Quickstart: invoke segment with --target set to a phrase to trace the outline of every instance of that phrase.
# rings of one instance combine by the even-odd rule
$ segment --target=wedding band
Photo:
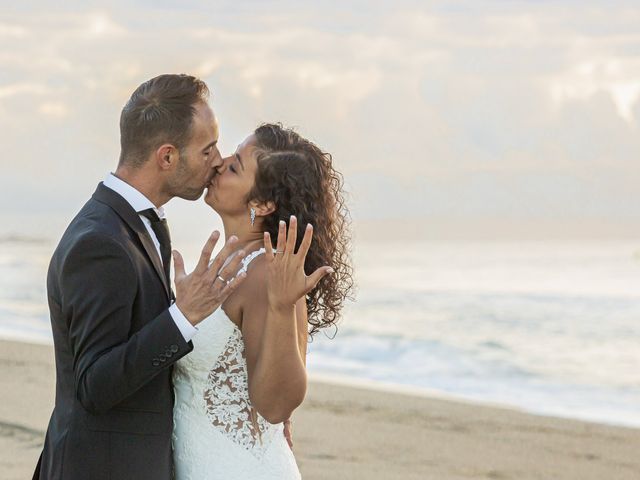
[[[230,283],[229,282],[219,275],[218,275],[216,279],[216,280],[220,280],[226,284]]]
[[[285,252],[283,251],[277,250],[276,249],[275,254],[282,254]]]

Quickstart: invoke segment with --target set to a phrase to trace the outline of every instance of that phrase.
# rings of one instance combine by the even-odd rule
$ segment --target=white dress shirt
[[[146,197],[140,192],[111,173],[105,178],[103,184],[122,196],[131,206],[137,213],[151,208],[155,211],[160,219],[166,218],[163,207],[158,208]],[[170,307],[169,311],[176,325],[187,342],[191,340],[198,331],[186,318],[174,302]],[[151,226],[150,220],[143,215],[139,215],[149,234],[155,246],[162,264],[162,257],[160,251],[160,244]]]

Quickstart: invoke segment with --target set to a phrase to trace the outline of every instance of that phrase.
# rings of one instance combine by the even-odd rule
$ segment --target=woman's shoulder
[[[266,260],[264,247],[252,252],[245,256],[245,257],[242,261],[240,272],[244,271],[248,275],[244,283],[250,282],[253,283],[260,283],[264,284],[266,272]]]
[[[247,310],[251,310],[255,307],[266,305],[267,299],[265,285],[266,263],[264,258],[264,254],[256,255],[250,260],[246,259],[254,254],[250,254],[246,258],[237,274],[240,274],[243,270],[247,275],[245,279],[227,299],[224,303],[223,308],[231,320],[239,326],[241,326],[243,317]]]
[[[238,273],[245,272],[247,276],[233,296],[243,303],[249,300],[256,301],[263,297],[266,299],[266,292],[265,288],[266,278],[266,260],[263,249],[251,253],[245,257]]]

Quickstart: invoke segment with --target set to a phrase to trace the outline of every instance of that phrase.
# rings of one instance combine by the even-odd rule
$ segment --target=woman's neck
[[[263,233],[260,226],[262,222],[256,221],[255,225],[251,226],[248,218],[244,219],[224,218],[222,218],[225,237],[226,242],[234,234],[238,239],[235,250],[245,249],[246,254],[261,247],[263,243]]]

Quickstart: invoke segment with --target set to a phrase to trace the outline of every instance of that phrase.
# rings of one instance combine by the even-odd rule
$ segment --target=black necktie
[[[170,285],[170,271],[171,249],[171,242],[170,235],[166,219],[160,219],[154,209],[148,209],[139,212],[139,214],[150,220],[152,228],[160,244],[160,249],[164,272],[167,281],[167,285]]]

